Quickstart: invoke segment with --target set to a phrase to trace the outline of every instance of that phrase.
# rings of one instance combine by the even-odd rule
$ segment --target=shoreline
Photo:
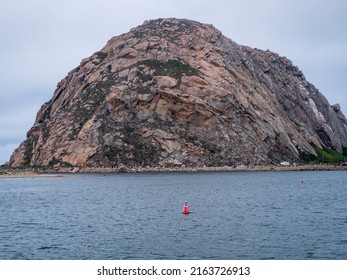
[[[165,167],[166,168],[156,167],[130,168],[123,166],[119,168],[64,168],[42,169],[16,169],[0,168],[0,178],[52,178],[63,177],[63,174],[91,174],[106,173],[110,174],[115,173],[115,174],[122,173],[159,173],[182,172],[190,173],[201,172],[257,172],[280,171],[347,171],[347,165],[310,165],[288,166],[274,165],[272,166],[250,166],[230,167],[226,166],[222,167]]]

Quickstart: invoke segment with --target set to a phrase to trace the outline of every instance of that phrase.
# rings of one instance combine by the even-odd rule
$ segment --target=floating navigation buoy
[[[189,208],[187,202],[186,202],[183,207],[182,214],[189,214],[190,212],[189,213]]]

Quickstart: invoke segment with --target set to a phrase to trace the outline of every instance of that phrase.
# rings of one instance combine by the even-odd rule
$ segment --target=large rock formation
[[[43,105],[39,111],[34,125],[27,134],[27,138],[14,153],[10,160],[10,167],[55,166],[107,167],[123,165],[130,166],[168,166],[175,165],[198,166],[217,166],[241,164],[266,164],[282,161],[301,162],[301,155],[316,154],[311,144],[341,152],[347,145],[347,122],[338,105],[330,106],[325,97],[311,84],[307,82],[302,72],[286,58],[274,53],[239,45],[228,39],[212,26],[188,20],[166,19],[148,21],[125,34],[111,38],[102,50],[85,59],[59,83],[52,99]]]

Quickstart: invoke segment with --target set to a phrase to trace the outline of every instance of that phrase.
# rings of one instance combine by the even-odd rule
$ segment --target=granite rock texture
[[[35,123],[27,134],[27,138],[15,151],[10,160],[10,167],[51,166],[60,167],[179,166],[224,166],[277,163],[281,161],[300,162],[303,154],[316,154],[311,144],[341,152],[347,145],[347,121],[338,104],[331,106],[323,95],[305,79],[304,75],[290,60],[275,53],[239,45],[224,36],[213,26],[192,21],[169,18],[148,21],[125,34],[111,38],[102,50],[85,59],[59,83],[52,99],[43,105],[37,114]]]

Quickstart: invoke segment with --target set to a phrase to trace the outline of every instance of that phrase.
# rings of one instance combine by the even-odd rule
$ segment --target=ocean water
[[[170,173],[67,175],[61,178],[34,178],[0,179],[0,259],[207,259],[347,259],[347,172],[343,171],[302,172],[247,172],[225,173]],[[182,206],[187,200],[192,214],[181,215]]]

